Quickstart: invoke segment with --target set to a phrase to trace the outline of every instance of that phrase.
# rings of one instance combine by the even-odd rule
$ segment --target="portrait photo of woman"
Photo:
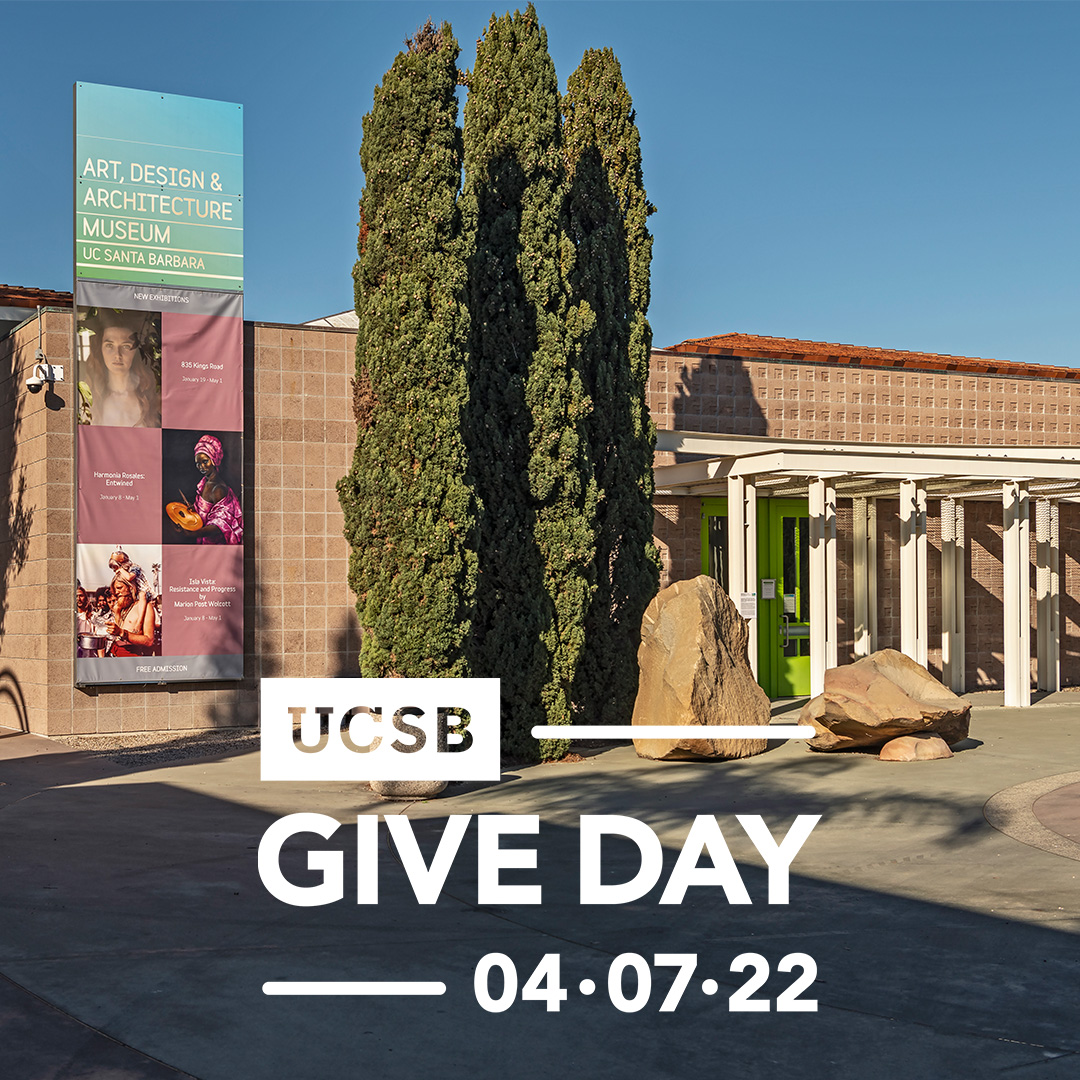
[[[168,525],[163,538],[166,543],[193,543],[203,545],[240,545],[243,541],[243,510],[238,494],[239,484],[232,481],[230,457],[239,457],[240,445],[239,433],[189,433],[167,430],[163,443],[163,456],[165,463],[166,490],[173,488],[180,494],[182,502],[170,502],[166,508]],[[201,477],[197,482],[193,501],[184,494],[192,466]],[[189,463],[180,472],[176,463],[178,454]]]
[[[79,339],[79,423],[99,426],[157,428],[161,427],[161,344],[160,313],[129,311],[100,307],[79,309],[78,335]]]

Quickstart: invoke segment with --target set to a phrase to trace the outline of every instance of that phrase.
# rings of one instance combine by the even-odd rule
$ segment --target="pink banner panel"
[[[163,654],[167,656],[243,654],[243,547],[221,545],[193,547],[167,547],[163,553],[162,593]]]
[[[243,429],[243,323],[241,318],[201,314],[177,313],[166,311],[162,315],[162,426],[169,428],[192,428],[201,426],[238,431]]]
[[[132,543],[160,543],[161,469],[161,433],[159,429],[82,426],[78,427],[78,542],[83,543],[112,543],[122,540]]]

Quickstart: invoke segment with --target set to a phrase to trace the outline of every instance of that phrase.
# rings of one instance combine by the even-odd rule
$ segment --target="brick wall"
[[[37,346],[37,319],[0,343],[0,493],[11,525],[0,541],[4,571],[0,586],[0,724],[48,735],[255,725],[258,718],[258,680],[264,676],[324,676],[355,673],[358,642],[353,598],[346,584],[347,552],[334,486],[350,463],[355,438],[349,381],[353,368],[353,332],[259,324],[245,324],[245,670],[242,682],[74,689],[74,521],[72,315],[64,311],[44,314],[44,349],[51,361],[65,364],[67,380],[52,394],[29,395],[24,384]]]
[[[353,369],[353,332],[256,323],[245,325],[246,640],[244,678],[241,682],[76,690],[73,685],[74,503],[71,312],[47,311],[42,315],[42,344],[51,362],[65,364],[69,380],[35,396],[24,387],[38,343],[37,318],[0,343],[0,494],[8,527],[0,537],[0,724],[51,734],[202,728],[256,723],[258,678],[271,675],[324,676],[355,672],[359,630],[346,580],[347,553],[334,486],[349,464],[355,437],[348,381]],[[657,352],[653,358],[648,399],[658,428],[857,441],[1072,444],[1080,440],[1080,386],[1072,383],[961,373],[939,374]],[[1001,679],[1001,508],[992,502],[968,504],[967,630],[970,686],[998,686]],[[700,573],[700,499],[660,496],[655,518],[664,585]],[[1062,677],[1065,684],[1080,684],[1080,554],[1080,506],[1062,506]],[[895,504],[878,500],[879,646],[899,646],[899,524]],[[841,657],[852,657],[851,507],[842,500],[838,509],[838,607]],[[936,504],[931,503],[928,527],[931,641],[940,633],[940,550]],[[930,669],[939,672],[940,648],[930,649]]]
[[[1080,382],[957,372],[930,373],[903,369],[859,368],[848,365],[658,352],[653,353],[648,403],[657,428],[790,438],[918,444],[1075,445],[1080,442]],[[968,502],[965,606],[968,689],[999,688],[1003,685],[1003,626],[1002,509],[1000,500]],[[1061,504],[1061,684],[1080,685],[1080,599],[1080,526],[1080,506]],[[899,559],[899,510],[895,500],[878,499],[878,648],[900,648]],[[838,650],[841,663],[854,659],[851,502],[838,501]],[[928,504],[927,551],[929,638],[928,667],[938,678],[941,674],[941,567],[939,501]],[[686,508],[674,520],[658,519],[658,535],[677,555],[665,562],[666,583],[701,572],[691,550],[700,544],[700,525]],[[1035,673],[1035,569],[1031,568],[1032,677]],[[657,465],[673,463],[675,454],[657,454]],[[1034,561],[1034,510],[1032,506],[1031,556]]]
[[[661,562],[660,588],[677,581],[690,579],[701,573],[702,546],[701,541],[701,500],[695,497],[673,496],[662,496],[654,499],[654,539],[660,552]]]
[[[353,596],[346,583],[348,547],[342,534],[342,516],[334,486],[350,465],[357,432],[352,418],[350,378],[354,369],[354,332],[256,324],[254,329],[255,409],[254,463],[259,611],[255,613],[257,655],[262,658],[260,675],[315,677],[357,672],[358,638]]]
[[[930,373],[905,369],[859,368],[849,365],[658,352],[653,353],[648,392],[649,409],[658,428],[664,429],[857,442],[1020,445],[1074,445],[1080,441],[1080,381],[1033,379],[960,372]]]
[[[70,701],[73,666],[73,515],[74,497],[70,382],[31,396],[24,383],[33,368],[40,321],[36,320],[0,343],[0,504],[0,518],[7,524],[0,538],[0,723],[46,733],[50,709],[66,715],[70,727]],[[48,312],[41,317],[41,344],[47,357],[70,372],[71,315]],[[56,651],[57,636],[66,629],[64,652]]]

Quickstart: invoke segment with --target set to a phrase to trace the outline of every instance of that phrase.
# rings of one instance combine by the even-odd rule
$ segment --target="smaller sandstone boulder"
[[[891,740],[883,746],[878,756],[881,761],[912,761],[950,758],[955,755],[947,744],[939,735],[924,733],[915,735],[901,736]]]
[[[928,732],[938,734],[948,746],[962,741],[968,734],[970,705],[932,677],[925,668],[897,650],[885,649],[847,665],[827,670],[824,677],[824,692],[805,705],[799,723],[812,725],[818,733],[808,742],[809,749],[830,751],[879,746],[898,736]]]
[[[659,592],[644,614],[638,659],[640,675],[632,722],[636,725],[646,724],[685,725],[687,735],[679,739],[633,739],[639,757],[657,760],[676,760],[744,757],[762,753],[768,748],[768,739],[718,739],[695,737],[693,728],[702,725],[769,725],[771,712],[769,699],[754,678],[747,656],[748,626],[716,579],[703,575],[691,580],[678,582]]]

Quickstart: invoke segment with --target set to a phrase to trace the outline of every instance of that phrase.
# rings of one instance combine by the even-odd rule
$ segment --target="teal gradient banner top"
[[[88,83],[75,84],[75,279],[93,279],[238,291],[243,289],[243,109],[238,104]]]

